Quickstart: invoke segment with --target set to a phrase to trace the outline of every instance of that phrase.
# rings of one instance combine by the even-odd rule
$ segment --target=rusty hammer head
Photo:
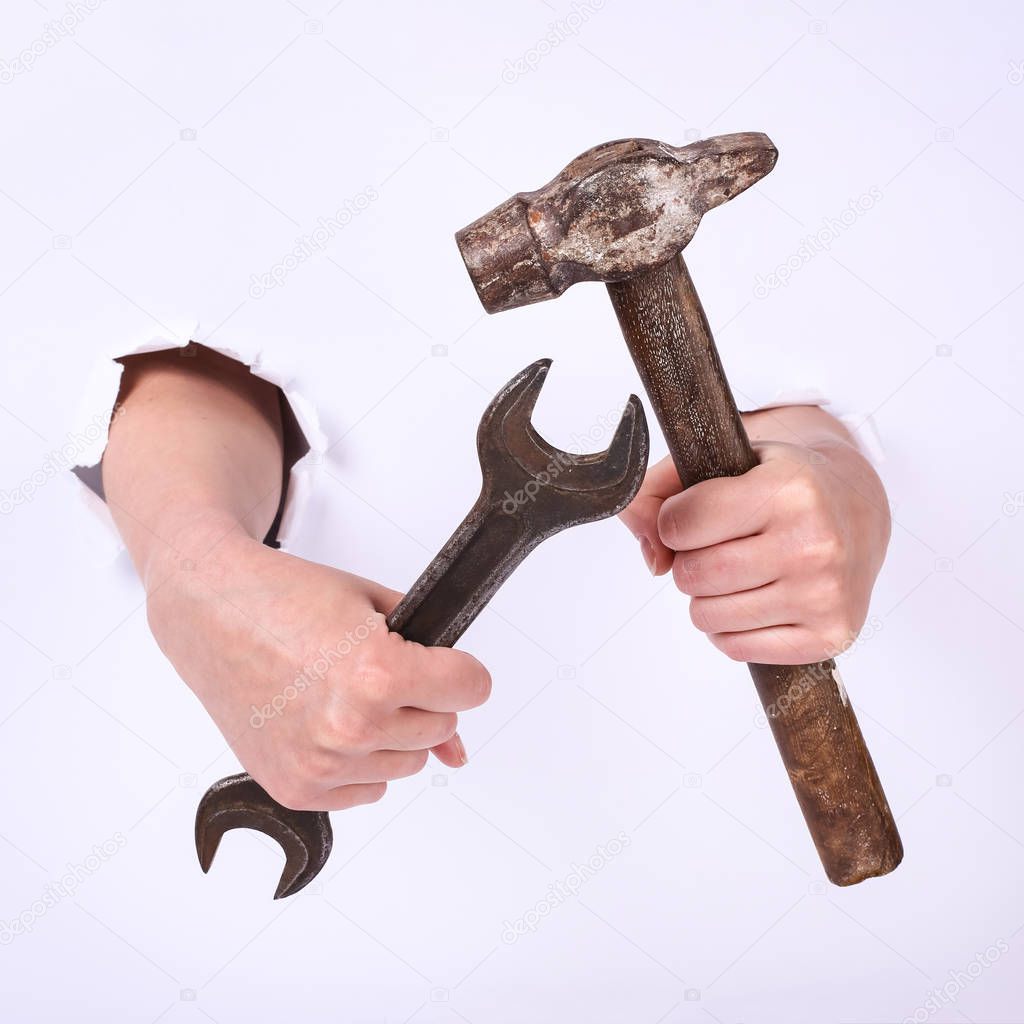
[[[709,138],[681,148],[646,139],[627,139],[596,146],[575,159],[547,185],[533,192],[518,193],[456,234],[456,241],[485,310],[491,313],[555,297],[576,282],[590,280],[608,282],[624,280],[666,263],[689,243],[703,214],[745,190],[773,168],[778,152],[766,134],[740,133]]]

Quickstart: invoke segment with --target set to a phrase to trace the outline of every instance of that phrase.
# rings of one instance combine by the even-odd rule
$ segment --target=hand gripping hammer
[[[605,282],[627,344],[663,430],[683,487],[711,478],[743,474],[757,464],[722,367],[707,320],[681,253],[692,237],[704,213],[743,192],[773,168],[778,152],[764,133],[741,133],[710,138],[680,148],[647,139],[627,139],[600,145],[580,155],[542,189],[517,194],[457,233],[456,240],[482,304],[491,313],[559,296],[580,280]],[[902,859],[902,844],[873,764],[833,660],[813,665],[749,665],[750,671],[801,808],[829,879],[840,886],[892,871]]]

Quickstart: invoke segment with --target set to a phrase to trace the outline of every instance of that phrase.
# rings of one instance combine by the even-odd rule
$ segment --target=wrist
[[[241,519],[219,506],[179,501],[166,507],[151,532],[150,542],[141,553],[132,552],[140,576],[148,594],[180,572],[211,571],[219,577],[224,573],[215,567],[235,558],[240,551],[260,546],[261,541],[250,533]]]
[[[741,413],[741,418],[751,443],[772,442],[792,444],[812,449],[819,445],[845,444],[855,451],[859,451],[857,444],[845,425],[819,406],[809,405],[773,407]]]

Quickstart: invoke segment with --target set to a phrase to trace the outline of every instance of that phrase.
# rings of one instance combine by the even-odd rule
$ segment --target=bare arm
[[[115,418],[103,464],[104,491],[114,519],[148,591],[161,566],[203,554],[204,544],[212,545],[220,534],[237,531],[259,542],[266,536],[282,497],[283,444],[279,391],[237,362],[205,348],[192,345],[193,356],[184,356],[175,350],[125,358],[120,398],[121,416]]]
[[[149,624],[161,649],[204,705],[248,771],[281,803],[301,809],[331,810],[380,799],[388,781],[420,771],[430,751],[455,768],[466,760],[457,731],[457,713],[479,705],[489,695],[490,679],[482,665],[466,653],[411,644],[387,630],[384,617],[402,596],[370,581],[276,551],[263,544],[281,499],[284,462],[279,391],[227,358],[201,348],[193,358],[165,352],[128,359],[121,394],[122,414],[115,419],[103,465],[103,484],[114,518],[146,587]]]

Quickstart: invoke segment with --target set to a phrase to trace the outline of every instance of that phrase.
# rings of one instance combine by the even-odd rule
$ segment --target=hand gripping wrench
[[[640,487],[648,460],[648,432],[643,408],[636,396],[630,396],[607,451],[578,455],[556,449],[540,438],[530,418],[551,362],[545,359],[526,367],[499,392],[483,414],[476,438],[483,480],[480,495],[466,518],[387,619],[387,629],[426,646],[453,646],[506,579],[541,541],[567,528],[612,516],[626,507]],[[279,841],[287,860],[274,899],[296,894],[320,872],[329,857],[333,840],[329,816],[324,812],[291,810],[279,804],[245,772],[211,785],[198,806],[195,827],[196,848],[203,871],[209,870],[224,832],[236,828],[253,828]]]

